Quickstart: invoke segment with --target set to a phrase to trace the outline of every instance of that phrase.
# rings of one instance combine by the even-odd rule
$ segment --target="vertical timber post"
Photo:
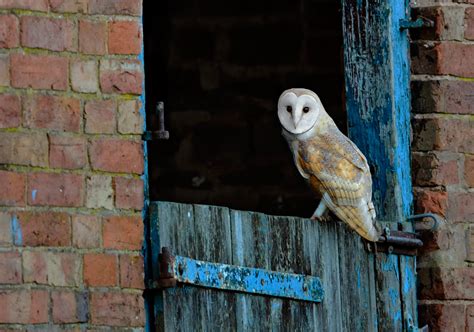
[[[396,227],[395,222],[405,221],[412,211],[412,191],[410,171],[410,91],[409,43],[406,30],[400,29],[400,19],[409,19],[409,7],[408,0],[342,0],[346,106],[348,121],[349,135],[366,156],[372,172],[373,182],[373,197],[378,220],[394,222],[392,228]],[[415,258],[381,254],[374,257],[376,276],[375,286],[377,295],[378,329],[382,330],[405,331],[409,320],[416,327]]]

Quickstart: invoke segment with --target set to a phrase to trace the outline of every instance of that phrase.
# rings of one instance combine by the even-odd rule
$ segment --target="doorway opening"
[[[170,134],[169,140],[151,141],[148,146],[150,199],[226,206],[236,209],[257,211],[272,214],[308,217],[313,212],[317,202],[294,166],[292,157],[282,134],[276,111],[277,100],[283,90],[294,87],[304,87],[316,92],[330,115],[343,133],[347,132],[343,97],[342,24],[339,0],[213,1],[188,1],[166,0],[155,2],[144,0],[145,69],[148,130],[157,130],[159,126],[155,110],[157,103],[162,100],[165,105],[165,125]]]

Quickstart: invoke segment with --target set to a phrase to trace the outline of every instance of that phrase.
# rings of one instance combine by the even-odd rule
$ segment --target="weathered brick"
[[[88,93],[92,93],[97,92],[99,88],[98,77],[98,67],[96,62],[92,60],[86,61],[78,60],[74,60],[71,64],[71,83],[73,90],[80,92]]]
[[[474,114],[474,82],[446,80],[442,80],[440,81],[416,81],[412,82],[412,105],[414,113],[442,113],[465,114]]]
[[[8,213],[4,212],[0,212],[0,247],[8,247],[12,245],[13,243],[12,238],[13,240],[12,233],[11,220],[12,216]]]
[[[51,11],[55,12],[66,13],[87,13],[87,10],[88,0],[49,0],[50,4]]]
[[[427,304],[423,303],[419,305],[419,314],[420,326],[428,325],[431,331],[435,332],[444,331],[465,331],[465,304],[453,304],[449,303],[443,304],[439,303],[433,304]]]
[[[470,40],[474,40],[474,8],[470,7],[472,8],[466,8],[465,15],[465,22],[464,27],[465,25],[465,31],[464,36],[465,38]]]
[[[107,37],[106,28],[106,22],[100,22],[84,20],[81,20],[79,24],[79,48],[82,53],[98,55],[102,55],[106,53],[106,41]]]
[[[91,320],[92,324],[100,325],[133,327],[138,326],[143,326],[145,322],[144,307],[144,303],[142,294],[114,292],[91,292],[91,299],[90,307],[91,313]]]
[[[90,153],[91,165],[94,170],[100,170],[114,172],[134,173],[141,174],[143,170],[144,163],[143,159],[142,144],[138,142],[108,138],[93,140],[89,149]]]
[[[143,133],[143,120],[142,116],[140,112],[141,106],[141,102],[137,100],[130,100],[119,103],[118,110],[118,131],[122,134],[139,134]]]
[[[88,133],[109,134],[115,132],[116,122],[116,102],[113,100],[94,100],[86,103],[85,108],[85,116],[86,120],[85,131]]]
[[[416,17],[421,16],[434,22],[434,27],[425,27],[422,29],[415,29],[409,33],[413,40],[463,40],[464,31],[461,23],[464,17],[464,8],[457,6],[434,6],[432,7],[426,7],[416,8],[412,13],[412,17]]]
[[[454,192],[449,194],[449,208],[447,217],[450,222],[463,221],[474,221],[474,192],[462,192],[454,193]]]
[[[470,268],[430,268],[431,288],[422,288],[420,293],[421,299],[452,300],[470,300],[474,299],[474,289],[472,286],[474,283],[474,269]]]
[[[120,177],[114,177],[115,204],[117,208],[142,210],[144,201],[144,193],[143,180],[139,179],[132,179]]]
[[[141,27],[137,21],[114,21],[109,23],[108,42],[108,49],[110,54],[139,54],[141,51],[142,38],[141,33]]]
[[[25,324],[32,323],[30,324],[47,323],[48,321],[48,301],[49,297],[47,290],[21,290],[0,290],[0,303],[2,303],[2,310],[0,310],[0,322],[6,324],[10,323],[13,324]]]
[[[474,225],[469,225],[466,231],[466,261],[473,262],[474,262]]]
[[[459,156],[445,156],[441,154],[431,153],[424,154],[414,153],[412,156],[412,172],[415,185],[423,186],[444,185],[455,184],[459,183],[458,172],[458,160]]]
[[[0,3],[0,8],[11,9],[22,9],[38,11],[44,11],[42,12],[48,11],[48,0],[2,0]]]
[[[415,209],[416,213],[434,213],[438,214],[442,216],[446,216],[446,212],[448,199],[447,193],[442,191],[436,191],[428,189],[421,190],[416,190],[414,194],[415,198]]]
[[[144,263],[142,255],[124,255],[119,256],[120,262],[120,286],[127,288],[144,289]]]
[[[466,140],[466,137],[474,137],[474,121],[470,121],[468,118],[464,119],[438,118],[417,118],[412,122],[413,134],[413,141],[412,146],[414,150],[421,151],[438,150],[445,151],[474,153],[474,144],[471,144],[470,140]]]
[[[13,87],[22,88],[44,89],[61,90],[66,90],[67,88],[69,79],[68,74],[68,59],[64,57],[54,56],[11,54],[11,83]]]
[[[47,264],[48,260],[48,253],[44,252],[40,252],[25,250],[22,254],[23,258],[22,262],[24,281],[25,283],[48,284],[48,268]]]
[[[112,179],[110,176],[102,175],[91,175],[86,178],[87,190],[86,202],[86,206],[90,208],[103,208],[111,210],[114,207],[113,202],[114,198],[114,194],[112,186]]]
[[[84,193],[83,175],[67,174],[45,173],[33,173],[28,175],[28,204],[36,206],[54,206],[77,207],[82,205]]]
[[[73,245],[79,248],[99,248],[101,244],[101,234],[102,224],[100,219],[95,216],[77,215],[72,218],[73,241]]]
[[[0,48],[13,48],[19,46],[19,26],[17,17],[13,15],[0,15]]]
[[[78,286],[81,281],[81,259],[80,255],[72,253],[56,252],[46,252],[24,251],[23,254],[23,270],[25,282],[30,282],[55,286],[67,286],[71,287]]]
[[[81,169],[87,165],[86,142],[85,138],[79,137],[75,137],[61,136],[49,134],[50,148],[50,167],[56,168],[75,169]]]
[[[71,242],[71,226],[68,214],[56,212],[25,212],[16,212],[22,235],[23,246],[70,246]]]
[[[118,260],[116,255],[112,254],[90,253],[92,254],[84,254],[84,284],[91,286],[114,286],[118,285]]]
[[[464,177],[466,184],[470,187],[474,187],[474,156],[472,155],[467,155],[465,156],[464,169]]]
[[[0,163],[7,164],[11,164],[31,166],[38,166],[43,167],[48,165],[48,141],[46,133],[22,133],[0,132]]]
[[[104,219],[103,228],[103,244],[105,248],[116,249],[141,250],[143,234],[143,223],[140,217],[111,216]]]
[[[80,129],[81,111],[80,106],[80,100],[74,98],[45,95],[36,95],[29,98],[26,98],[24,103],[25,121],[27,126],[31,128],[44,128],[62,131],[69,131],[78,132]]]
[[[10,84],[10,73],[9,62],[10,62],[8,54],[0,54],[0,86],[9,86]]]
[[[117,15],[128,15],[141,16],[141,0],[90,0],[89,5],[89,13],[94,14]]]
[[[5,171],[0,170],[0,205],[13,206],[25,206],[25,198],[26,178],[25,174],[18,173]]]
[[[86,292],[78,292],[66,290],[59,290],[57,291],[52,291],[51,295],[52,303],[52,314],[53,322],[58,324],[87,322],[88,318],[88,297]]]
[[[17,95],[2,94],[0,97],[0,128],[12,128],[20,126],[21,122],[21,104],[20,99]]]
[[[47,17],[29,16],[21,16],[21,42],[22,46],[33,48],[42,48],[54,51],[73,51],[77,49],[74,38],[75,30],[76,29],[72,21],[65,19],[59,19]]]
[[[468,305],[467,304],[466,315],[466,331],[473,331],[474,329],[474,305],[472,304]],[[474,1],[474,0],[470,0],[473,1]]]
[[[474,53],[474,45],[452,42],[440,42],[442,43],[425,44],[427,43],[413,45],[412,52],[412,68],[414,73],[419,74],[441,74],[465,77],[474,77],[474,57],[470,56]],[[456,58],[456,62],[452,60]]]
[[[100,85],[103,92],[106,93],[133,94],[141,95],[142,91],[143,75],[139,62],[134,60],[102,60],[100,66]]]
[[[18,252],[0,252],[0,284],[18,284],[22,282],[21,254]]]

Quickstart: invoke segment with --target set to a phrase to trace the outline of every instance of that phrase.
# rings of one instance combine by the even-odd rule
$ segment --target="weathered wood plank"
[[[377,331],[377,311],[375,295],[374,266],[374,258],[365,251],[364,242],[350,229],[342,223],[339,223],[337,228],[339,259],[339,263],[341,295],[341,304],[343,331]]]
[[[194,257],[196,253],[193,240],[194,236],[194,213],[192,205],[163,202],[158,202],[158,211],[159,235],[161,247],[169,247],[171,251],[185,256]],[[163,290],[163,309],[164,313],[163,322],[164,331],[181,331],[186,332],[195,330],[193,317],[199,304],[197,299],[199,290],[192,287],[179,287]],[[162,248],[156,248],[158,251]]]
[[[400,269],[399,256],[393,254],[375,253],[375,271],[376,289],[378,324],[379,331],[403,331],[403,319],[401,303],[400,282]],[[383,227],[388,227],[393,230],[397,229],[397,223],[382,223]]]
[[[232,264],[231,233],[229,208],[200,205],[194,205],[194,236],[193,240],[195,249],[195,259],[228,264]],[[232,331],[236,322],[235,309],[236,293],[218,291],[209,289],[198,289],[198,307],[195,308],[195,313],[199,311],[200,315],[193,324],[201,330],[206,330],[213,331],[217,330],[224,331]]]
[[[402,311],[404,319],[405,328],[408,329],[408,324],[412,324],[414,327],[418,327],[417,306],[416,272],[416,257],[400,256],[400,279],[402,294]],[[413,225],[410,223],[403,223],[403,230],[409,232],[413,232]]]
[[[270,269],[270,234],[271,234],[268,217],[263,214],[240,211],[231,211],[233,261],[235,265],[254,267]],[[271,305],[271,298],[260,296],[251,296],[244,294],[237,294],[236,305],[236,311],[237,321],[236,330],[241,331],[261,331],[273,329],[271,324],[275,321],[267,317],[271,317],[275,308]],[[260,319],[263,314],[266,319]],[[275,320],[280,321],[277,317]]]

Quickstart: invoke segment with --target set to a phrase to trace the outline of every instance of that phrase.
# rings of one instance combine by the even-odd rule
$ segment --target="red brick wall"
[[[474,32],[474,0],[443,1],[420,0],[416,12],[435,21],[435,27],[412,33],[413,40],[412,47],[413,141],[413,176],[417,212],[434,212],[444,216],[448,222],[438,231],[425,237],[426,246],[418,261],[420,317],[422,323],[430,325],[432,331],[474,331]]]
[[[141,0],[0,0],[0,307],[0,330],[38,328],[49,331],[58,328],[66,330],[82,330],[100,327],[144,327],[143,260],[140,254],[143,236],[142,210],[143,206],[143,183],[141,178],[144,168],[141,138],[143,120],[140,114],[143,79],[142,65],[138,59],[142,43],[141,20]]]

